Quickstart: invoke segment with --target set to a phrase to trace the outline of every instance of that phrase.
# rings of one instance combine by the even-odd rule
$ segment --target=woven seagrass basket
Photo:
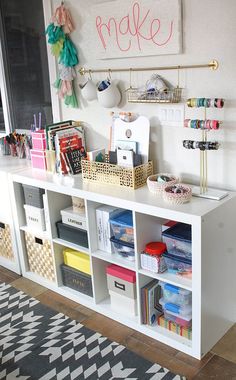
[[[55,281],[55,273],[53,256],[50,242],[46,239],[37,238],[33,235],[26,232],[25,235],[26,248],[27,252],[29,268],[32,272],[37,274],[51,281]]]
[[[8,224],[0,223],[0,256],[10,260],[14,261],[14,255],[12,245],[12,241],[10,227]]]

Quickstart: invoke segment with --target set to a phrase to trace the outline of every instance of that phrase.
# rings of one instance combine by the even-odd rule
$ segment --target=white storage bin
[[[29,227],[36,230],[44,231],[46,230],[45,219],[44,210],[43,208],[39,208],[29,205],[24,205],[26,217],[26,222],[28,227]]]
[[[70,207],[63,210],[61,210],[62,221],[64,224],[71,225],[71,226],[85,230],[87,230],[87,226],[86,215],[83,213],[79,213],[74,211],[73,207]]]
[[[118,313],[122,314],[128,317],[129,316],[136,316],[137,314],[137,300],[133,298],[130,298],[126,296],[119,294],[118,293],[111,290],[109,290],[110,297],[111,301],[111,309]]]

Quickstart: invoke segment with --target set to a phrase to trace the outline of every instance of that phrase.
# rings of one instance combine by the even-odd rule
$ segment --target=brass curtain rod
[[[210,69],[215,70],[217,69],[219,65],[218,61],[214,60],[213,60],[206,64],[186,65],[167,66],[155,67],[132,68],[108,69],[86,69],[85,67],[81,67],[79,70],[80,75],[85,75],[86,73],[90,73],[115,72],[128,72],[133,71],[131,72],[150,71],[171,70],[193,69],[198,68],[212,68]]]

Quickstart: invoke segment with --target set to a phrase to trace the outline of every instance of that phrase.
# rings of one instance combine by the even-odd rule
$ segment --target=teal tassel
[[[62,49],[60,54],[59,63],[60,63],[67,67],[69,66],[70,67],[77,65],[79,62],[77,54],[77,51],[74,45],[67,35],[66,38],[64,42],[63,49]]]
[[[61,79],[59,78],[57,78],[53,85],[56,89],[60,89],[61,85]]]
[[[51,24],[49,24],[46,30],[46,34],[48,34],[48,43],[53,44],[54,44],[60,40],[61,39],[65,40],[65,35],[63,31],[62,27],[55,26],[52,22]]]
[[[67,106],[71,106],[73,108],[77,108],[78,106],[78,104],[76,94],[74,90],[74,87],[72,83],[73,88],[72,91],[72,95],[70,96],[66,95],[64,99],[64,101]]]

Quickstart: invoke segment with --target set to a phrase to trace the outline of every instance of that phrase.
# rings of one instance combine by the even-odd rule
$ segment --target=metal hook
[[[111,71],[113,70],[109,69],[108,70],[108,76],[111,81]]]
[[[91,81],[92,79],[92,75],[91,74],[92,70],[90,68],[89,70],[89,77]]]

